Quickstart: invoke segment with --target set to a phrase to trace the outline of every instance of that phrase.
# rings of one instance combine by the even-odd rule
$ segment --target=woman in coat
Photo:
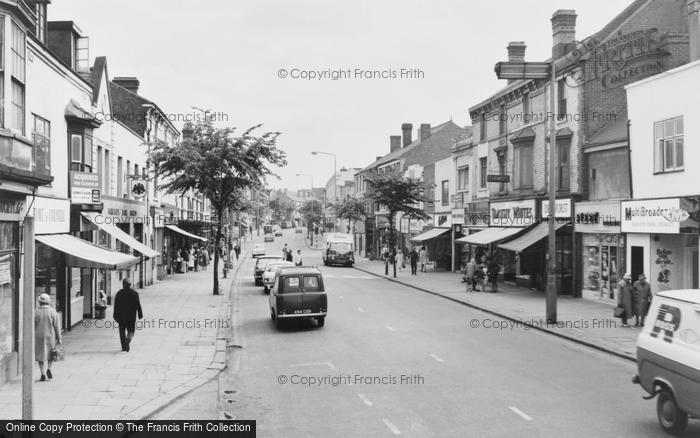
[[[623,276],[623,280],[618,283],[618,306],[623,307],[623,312],[621,316],[622,327],[629,327],[627,320],[630,317],[634,314],[634,296],[633,298],[634,291],[631,282],[631,274],[628,273]]]
[[[419,254],[420,272],[426,272],[426,265],[428,261],[427,258],[427,251],[425,247],[426,246],[422,246]]]
[[[633,283],[633,287],[635,295],[635,303],[637,319],[636,320],[636,326],[644,326],[644,321],[650,307],[652,296],[650,285],[646,280],[646,276],[644,274],[640,274],[637,282]],[[641,325],[640,322],[640,317],[641,319]]]
[[[40,380],[52,379],[52,374],[50,369],[52,365],[52,351],[56,345],[62,343],[58,315],[54,309],[50,306],[50,296],[44,293],[38,297],[39,307],[36,311],[35,316],[35,359],[38,363],[41,374]],[[44,368],[44,362],[48,362],[48,366]]]

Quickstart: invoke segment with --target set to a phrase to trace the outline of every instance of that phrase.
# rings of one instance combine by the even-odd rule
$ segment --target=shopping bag
[[[56,345],[51,351],[51,360],[54,362],[61,361],[65,359],[65,352],[64,348],[62,344],[56,344]]]

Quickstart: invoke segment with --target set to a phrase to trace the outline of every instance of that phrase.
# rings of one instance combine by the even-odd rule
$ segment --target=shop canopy
[[[411,238],[410,241],[420,243],[430,240],[441,235],[450,231],[450,228],[433,228],[431,229]]]
[[[140,263],[140,258],[126,254],[102,248],[89,242],[68,234],[55,234],[51,235],[39,235],[35,236],[35,240],[66,254],[66,265],[70,267],[88,268],[107,269],[111,270],[126,269],[135,264]]]
[[[492,227],[479,232],[461,238],[454,241],[457,243],[485,246],[498,241],[503,240],[516,234],[522,230],[522,228],[514,228]]]
[[[167,228],[180,234],[191,238],[200,240],[205,242],[208,240],[207,239],[200,236],[195,235],[184,230],[174,225],[166,225],[166,229]]]
[[[504,249],[516,252],[521,252],[549,235],[549,222],[541,222],[521,236],[508,242],[498,245],[498,247]],[[555,229],[557,230],[566,225],[565,223],[555,222]]]
[[[147,258],[151,258],[160,255],[160,253],[148,247],[117,227],[117,226],[112,223],[105,223],[107,218],[103,217],[98,213],[89,213],[83,212],[82,215],[98,228],[106,232],[128,246],[142,254]]]

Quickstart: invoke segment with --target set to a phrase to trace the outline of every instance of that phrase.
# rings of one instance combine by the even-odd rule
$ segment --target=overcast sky
[[[503,86],[493,74],[494,63],[506,59],[506,47],[509,41],[526,41],[528,60],[545,60],[551,52],[551,16],[556,9],[574,9],[578,12],[577,40],[593,34],[624,9],[633,0],[441,1],[394,0],[390,1],[266,0],[54,0],[49,7],[49,20],[73,20],[90,39],[90,57],[107,56],[110,76],[137,76],[141,82],[140,94],[156,102],[168,114],[190,114],[192,105],[228,115],[228,125],[244,128],[263,122],[265,130],[282,131],[278,144],[287,153],[289,165],[277,172],[282,179],[269,181],[273,187],[300,188],[309,187],[310,177],[296,177],[297,173],[312,173],[314,186],[322,186],[333,173],[333,157],[310,155],[314,150],[336,153],[338,167],[363,167],[389,151],[389,135],[399,135],[402,122],[436,125],[451,119],[461,126],[471,124],[466,110]],[[355,70],[393,70],[399,76],[402,69],[421,69],[422,78],[354,79]],[[305,70],[351,70],[351,78],[314,80],[289,78]],[[288,76],[280,79],[280,69],[286,69]]]

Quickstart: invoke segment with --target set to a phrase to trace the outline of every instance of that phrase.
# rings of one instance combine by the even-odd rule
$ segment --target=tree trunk
[[[216,235],[214,245],[214,255],[213,278],[213,295],[220,295],[219,286],[218,270],[219,258],[219,243],[222,237],[223,215],[222,209],[217,209],[218,218],[218,222]]]

